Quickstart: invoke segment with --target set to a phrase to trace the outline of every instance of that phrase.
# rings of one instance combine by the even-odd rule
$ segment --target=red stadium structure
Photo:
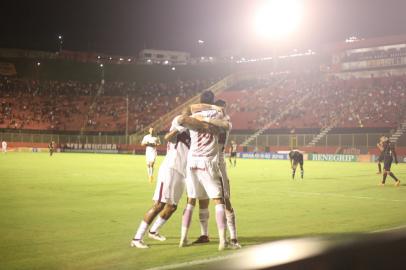
[[[226,100],[233,125],[232,138],[240,145],[239,150],[245,152],[274,152],[294,147],[309,152],[340,154],[346,153],[363,154],[376,154],[376,141],[383,134],[391,136],[391,140],[397,143],[400,155],[406,155],[406,121],[406,36],[394,36],[326,46],[321,52],[308,54],[280,55],[277,65],[268,59],[247,59],[226,63],[220,59],[213,63],[187,64],[175,77],[166,72],[156,72],[155,77],[143,82],[121,79],[120,74],[135,66],[142,72],[152,67],[134,61],[119,61],[105,64],[106,78],[103,67],[101,80],[90,74],[89,78],[57,77],[46,66],[56,66],[59,72],[67,74],[84,62],[99,68],[98,64],[108,58],[95,53],[87,54],[65,52],[58,55],[28,51],[12,50],[1,50],[0,105],[0,137],[9,142],[10,147],[42,147],[52,138],[63,148],[83,148],[87,145],[109,145],[96,147],[126,152],[139,150],[139,140],[147,127],[152,126],[162,131],[168,127],[169,119],[180,112],[185,105],[194,102],[201,91],[210,88],[216,93],[217,97]],[[212,69],[212,74],[203,74],[200,69],[193,78],[189,76],[190,70],[200,68]],[[119,76],[108,78],[107,73],[108,67],[111,73]]]

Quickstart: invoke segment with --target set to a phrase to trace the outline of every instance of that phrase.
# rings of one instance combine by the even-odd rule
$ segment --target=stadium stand
[[[220,97],[226,100],[230,105],[228,111],[233,121],[233,128],[239,130],[246,130],[259,129],[270,119],[275,118],[287,105],[295,107],[290,113],[270,127],[276,129],[323,128],[335,122],[338,128],[396,127],[401,123],[402,117],[406,112],[406,76],[394,76],[379,78],[354,78],[346,80],[333,77],[325,78],[322,74],[298,75],[283,75],[264,77],[248,82],[244,82],[221,94]],[[311,91],[310,97],[300,104],[293,102],[298,98]]]
[[[206,88],[214,82],[206,80],[183,81],[179,80],[172,83],[147,83],[139,86],[134,82],[124,82],[88,83],[73,81],[32,80],[1,76],[0,81],[0,128],[15,129],[42,130],[77,131],[84,129],[88,131],[123,132],[125,128],[126,116],[126,102],[127,96],[129,103],[129,130],[136,131],[196,94],[202,89]]]

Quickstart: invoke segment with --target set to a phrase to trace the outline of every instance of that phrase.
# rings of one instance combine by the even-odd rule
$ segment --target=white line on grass
[[[371,233],[377,233],[391,231],[401,229],[406,228],[406,224],[404,225],[402,225],[394,227],[382,229],[372,231]]]
[[[225,259],[231,258],[235,256],[235,254],[230,254],[228,255],[220,256],[203,259],[196,260],[180,263],[162,266],[151,268],[145,269],[148,270],[167,270],[181,268],[191,266],[219,261]]]

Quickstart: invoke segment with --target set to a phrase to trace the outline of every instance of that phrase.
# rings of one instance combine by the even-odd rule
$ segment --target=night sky
[[[0,47],[33,49],[55,51],[58,47],[57,35],[62,34],[64,38],[64,49],[86,51],[92,51],[124,55],[135,55],[143,48],[153,48],[190,51],[195,55],[216,55],[225,50],[236,50],[247,54],[262,50],[270,46],[258,41],[254,35],[251,23],[254,11],[262,0],[109,0],[70,0],[66,1],[30,0],[2,1],[0,21]],[[304,0],[306,12],[304,21],[300,32],[284,42],[281,46],[288,46],[300,48],[311,48],[317,45],[343,40],[353,34],[364,38],[391,35],[406,34],[406,0]],[[205,41],[204,47],[197,44],[198,38]]]

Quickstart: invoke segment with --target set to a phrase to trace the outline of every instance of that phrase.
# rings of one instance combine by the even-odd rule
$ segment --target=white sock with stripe
[[[194,206],[188,203],[183,213],[182,219],[181,236],[181,241],[186,241],[187,239],[188,232],[190,225],[193,212]]]
[[[134,237],[134,239],[138,240],[142,240],[149,225],[143,220],[140,224]]]
[[[155,233],[158,232],[159,229],[165,224],[167,220],[162,218],[163,217],[159,216],[158,217],[152,226],[151,225],[150,231],[151,233]]]
[[[199,216],[201,232],[201,235],[205,235],[208,236],[208,227],[209,213],[209,209],[207,208],[203,209],[199,209]]]
[[[235,214],[234,210],[232,211],[226,211],[226,215],[227,225],[230,235],[230,239],[237,239],[237,232],[236,227]]]
[[[223,204],[219,204],[215,205],[216,218],[217,228],[218,228],[219,240],[220,243],[225,243],[226,241],[226,224],[225,205]]]

